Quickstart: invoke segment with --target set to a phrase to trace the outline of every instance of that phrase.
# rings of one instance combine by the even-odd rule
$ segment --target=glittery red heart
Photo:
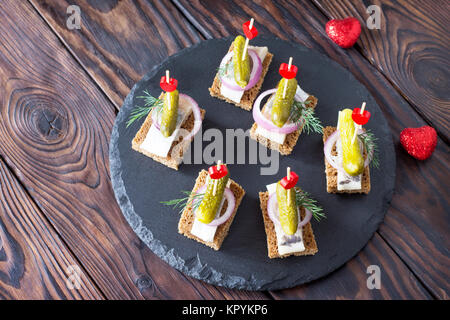
[[[298,175],[293,171],[291,171],[290,174],[290,178],[289,180],[287,176],[283,178],[282,179],[280,182],[281,186],[285,189],[290,189],[294,187],[297,183],[299,179]]]
[[[291,65],[291,67],[289,70],[289,65],[286,63],[282,63],[280,66],[279,71],[280,75],[284,78],[289,79],[295,78],[298,71],[298,69],[295,65]]]
[[[338,45],[343,48],[349,48],[353,46],[359,38],[361,31],[361,26],[359,21],[353,17],[340,20],[336,19],[330,20],[326,25],[326,32],[330,39],[334,41]]]
[[[355,123],[359,125],[365,125],[369,120],[371,115],[369,111],[365,110],[364,111],[362,115],[361,113],[361,109],[359,108],[355,108],[354,110],[353,108],[352,118]]]
[[[249,29],[250,23],[250,21],[248,21],[243,24],[243,31],[246,37],[250,40],[254,38],[258,35],[258,32],[254,25],[251,29]]]
[[[434,128],[428,126],[424,126],[419,128],[407,128],[403,130],[400,134],[400,141],[405,150],[413,157],[419,160],[424,160],[431,156],[436,146],[437,142],[437,134]]]
[[[177,81],[175,78],[169,78],[169,82],[166,81],[166,76],[163,76],[160,81],[160,85],[161,89],[167,92],[171,92],[177,89],[178,82]]]
[[[223,164],[219,166],[219,170],[217,167],[217,165],[211,166],[208,170],[209,174],[212,179],[219,179],[227,175],[228,174],[228,170],[226,166],[226,165]]]

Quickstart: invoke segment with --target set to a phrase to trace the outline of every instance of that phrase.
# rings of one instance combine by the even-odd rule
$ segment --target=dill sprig
[[[206,193],[198,193],[194,191],[187,191],[183,190],[182,193],[186,195],[186,196],[181,198],[165,201],[161,201],[162,204],[175,207],[174,208],[174,209],[178,209],[181,214],[187,207],[191,207],[194,212],[197,209],[201,202],[201,201]]]
[[[140,119],[146,116],[147,116],[151,109],[151,107],[136,107],[131,113],[128,120],[127,119],[126,127],[128,128],[131,124]]]
[[[153,97],[146,89],[143,96],[139,96],[136,98],[144,99],[144,106],[138,107],[137,107],[131,112],[129,117],[127,121],[126,127],[128,127],[133,123],[138,120],[148,115],[151,110],[154,109],[159,113],[159,111],[160,113],[163,106],[163,99],[160,99]]]
[[[370,156],[372,153],[372,159],[369,165],[373,165],[373,167],[378,168],[379,168],[379,151],[377,143],[377,139],[373,133],[369,130],[366,130],[364,133],[358,134],[358,137],[361,141],[367,153],[367,156]]]
[[[291,116],[292,122],[297,123],[303,120],[303,127],[307,134],[314,132],[319,133],[323,133],[323,127],[320,121],[314,114],[314,108],[310,108],[306,106],[304,102],[298,101],[294,101]]]
[[[323,218],[326,218],[322,208],[318,205],[316,200],[312,199],[308,193],[296,187],[295,189],[296,195],[296,200],[297,206],[302,206],[308,209],[316,220],[319,221]]]

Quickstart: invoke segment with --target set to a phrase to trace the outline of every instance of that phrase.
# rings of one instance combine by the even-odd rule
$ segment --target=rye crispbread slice
[[[239,104],[223,96],[220,92],[221,83],[218,72],[215,77],[212,86],[209,88],[210,96],[218,98],[235,105],[245,110],[250,111],[252,108],[254,101],[258,95],[272,59],[273,55],[269,52],[268,52],[262,64],[262,70],[260,78],[258,82],[253,87],[246,91],[244,93]],[[229,49],[229,52],[233,50],[234,45],[232,43]]]
[[[370,171],[369,166],[366,167],[362,175],[361,186],[362,188],[359,190],[337,190],[337,169],[331,166],[324,156],[325,165],[325,169],[327,186],[327,193],[361,193],[368,194],[371,188],[370,177]],[[323,129],[323,142],[325,143],[328,138],[336,129],[336,127],[328,126]],[[332,155],[336,156],[337,154],[336,150],[336,146],[334,144],[332,151]],[[364,158],[368,157],[366,151],[364,151]]]
[[[145,139],[150,128],[152,124],[152,117],[150,112],[147,116],[144,122],[141,127],[136,134],[132,141],[132,149],[133,149],[153,159],[154,160],[163,164],[170,168],[177,170],[180,163],[182,162],[184,153],[189,146],[193,138],[189,141],[183,141],[183,137],[181,136],[173,142],[167,157],[161,157],[151,153],[146,150],[141,149],[141,145]],[[192,111],[189,116],[188,115],[180,127],[190,132],[194,127],[195,118]],[[204,119],[205,111],[206,110],[200,109],[202,121]],[[162,98],[163,94],[162,92],[159,98]]]
[[[251,128],[250,133],[250,137],[270,149],[278,151],[283,155],[288,155],[292,152],[303,129],[303,125],[297,130],[289,134],[287,134],[284,143],[280,144],[270,140],[256,133],[256,130],[258,126],[257,123],[254,123]],[[318,100],[316,97],[310,95],[305,102],[306,106],[311,108],[315,108],[317,104]],[[266,103],[267,103],[270,99]]]
[[[190,232],[194,222],[195,217],[192,208],[188,207],[183,211],[178,225],[178,232],[189,238],[206,245],[216,250],[219,250],[224,240],[228,234],[231,225],[233,221],[241,201],[245,194],[245,190],[241,186],[231,179],[230,178],[231,183],[229,188],[230,188],[234,195],[236,200],[234,211],[228,220],[224,223],[218,226],[214,238],[213,242],[207,242],[200,239]],[[193,191],[196,191],[205,184],[208,174],[207,170],[202,170],[196,180]],[[225,201],[220,214],[221,216],[226,211],[227,205],[227,201]]]
[[[267,191],[265,192],[259,192],[260,206],[262,211],[265,228],[267,239],[268,256],[272,259],[275,258],[284,258],[292,255],[297,256],[313,255],[317,253],[318,249],[317,245],[312,228],[310,221],[304,226],[302,232],[305,251],[281,255],[278,252],[278,247],[275,228],[274,224],[270,218],[268,214],[267,208],[267,204],[269,197],[269,192]],[[305,215],[305,211],[303,207],[301,207],[300,213],[302,220]]]

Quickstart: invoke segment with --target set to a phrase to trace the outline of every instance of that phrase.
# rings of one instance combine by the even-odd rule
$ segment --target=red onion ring
[[[278,213],[278,204],[276,194],[275,192],[270,195],[268,200],[267,207],[269,217],[272,221],[274,223],[281,227],[281,224],[279,220]],[[312,218],[312,214],[308,209],[304,207],[305,213],[306,213],[305,218],[298,223],[298,228],[302,227],[308,223],[311,219]]]
[[[197,103],[193,98],[188,95],[180,93],[179,96],[187,100],[188,100],[189,103],[191,107],[194,117],[194,127],[192,131],[187,135],[185,136],[183,140],[189,140],[198,132],[201,127],[202,123],[201,112],[199,107]],[[158,113],[152,111],[152,119],[153,123],[158,130],[160,130],[160,126],[158,117]]]
[[[245,88],[240,87],[235,81],[234,78],[230,80],[225,77],[221,77],[220,79],[223,85],[232,90],[245,91],[251,88],[257,83],[261,76],[262,70],[262,64],[260,59],[256,52],[248,48],[248,53],[251,59],[253,64],[252,69],[250,76],[249,82]],[[233,51],[230,51],[221,61],[220,67],[225,67],[226,63],[231,59],[233,55]]]
[[[266,91],[260,94],[256,100],[254,104],[252,114],[253,112],[253,117],[256,123],[263,128],[271,132],[279,133],[284,134],[288,134],[295,131],[300,127],[300,123],[295,123],[285,124],[282,128],[278,127],[272,123],[273,122],[262,115],[261,110],[261,103],[263,99],[268,95],[273,93],[278,90],[275,88]],[[300,96],[296,94],[294,99],[297,101],[303,101]]]
[[[235,200],[236,202],[233,192],[229,189],[231,188],[225,188],[224,193],[224,195],[227,201],[227,208],[224,214],[217,218],[216,218],[208,224],[206,225],[211,226],[218,226],[226,222],[231,216],[234,210],[235,206]],[[199,194],[205,192],[206,188],[206,185],[204,185],[198,189],[197,192]]]
[[[337,130],[336,129],[334,133],[329,136],[324,145],[324,153],[327,160],[330,165],[334,168],[338,170],[344,171],[344,167],[337,163],[336,163],[332,157],[331,152],[335,144],[340,138],[339,131]],[[373,152],[366,157],[364,164],[364,167],[367,167],[371,161],[373,156]],[[358,134],[364,133],[362,129],[358,129]]]
[[[278,205],[276,195],[276,193],[275,192],[270,195],[268,200],[267,207],[269,217],[274,224],[276,224],[281,227],[281,224],[277,215],[278,211]]]
[[[156,129],[160,131],[160,123],[158,123],[158,119],[159,120],[157,116],[158,113],[157,112],[153,112],[152,110],[152,122],[156,128]]]
[[[185,94],[181,94],[179,95],[190,101],[190,104],[193,112],[194,118],[194,127],[190,133],[186,136],[184,137],[183,141],[188,141],[192,139],[200,129],[202,125],[201,111],[196,101],[191,97]]]
[[[331,154],[334,144],[338,141],[336,140],[340,139],[339,132],[338,130],[334,130],[336,131],[334,132],[329,136],[324,145],[324,151],[325,157],[329,164],[334,168],[338,170],[344,170],[344,168],[336,163],[333,158]]]

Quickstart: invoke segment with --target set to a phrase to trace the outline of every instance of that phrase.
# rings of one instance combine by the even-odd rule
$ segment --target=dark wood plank
[[[432,293],[435,297],[447,298],[450,286],[447,280],[450,276],[447,231],[449,227],[449,198],[447,182],[448,178],[449,148],[440,138],[436,150],[432,157],[424,162],[416,161],[406,154],[399,145],[399,132],[404,128],[425,125],[424,121],[390,84],[385,77],[364,58],[356,49],[344,50],[334,45],[328,38],[324,30],[324,26],[328,19],[308,1],[262,1],[255,3],[228,2],[196,1],[175,0],[181,10],[194,19],[196,24],[201,25],[205,37],[219,37],[231,35],[241,31],[241,23],[251,17],[256,18],[258,29],[261,34],[274,34],[280,38],[301,43],[329,56],[352,72],[358,80],[364,84],[375,98],[382,109],[392,131],[394,142],[397,147],[397,174],[396,189],[392,202],[392,206],[388,211],[385,221],[381,226],[379,232],[394,250],[408,265]],[[290,32],[280,32],[287,29]]]
[[[1,92],[0,153],[67,245],[102,292],[108,298],[146,298],[161,299],[175,298],[208,299],[231,298],[267,298],[259,293],[243,292],[229,292],[189,279],[160,260],[137,238],[123,217],[115,201],[109,178],[108,149],[109,138],[115,115],[115,108],[98,89],[86,73],[67,51],[29,3],[9,0],[0,2],[0,88]]]
[[[33,4],[54,29],[62,38],[88,72],[103,89],[116,106],[120,107],[124,98],[135,83],[156,64],[160,63],[163,59],[185,47],[189,46],[201,39],[198,34],[170,2],[161,0],[151,1],[90,1],[86,0],[68,1],[33,1]],[[70,5],[76,5],[80,7],[82,20],[80,30],[69,30],[66,26],[66,8]]]
[[[409,0],[392,1],[388,0],[363,1],[359,0],[339,0],[335,1],[313,0],[317,5],[330,19],[353,16],[359,19],[363,28],[357,44],[358,48],[370,62],[374,64],[377,69],[386,76],[389,80],[427,121],[436,128],[445,141],[449,144],[450,116],[449,112],[450,104],[450,61],[449,57],[450,47],[450,36],[448,32],[448,25],[450,17],[450,7],[448,1],[442,0],[431,1]],[[368,5],[378,5],[382,11],[382,22],[379,30],[371,30],[367,28],[366,23],[369,14],[365,12]]]
[[[357,50],[344,51],[330,43],[324,31],[326,17],[309,2],[295,2],[289,1],[249,3],[202,1],[175,1],[187,18],[193,18],[192,22],[205,38],[228,36],[241,31],[241,23],[251,16],[256,18],[260,32],[264,34],[275,34],[284,39],[299,42],[329,56],[353,72],[358,79],[367,86],[383,110],[391,128],[395,143],[398,144],[398,133],[406,126],[416,126],[423,125],[424,121],[405,101],[383,76],[363,58]],[[422,231],[425,238],[429,240],[424,248],[422,241],[414,241],[414,234],[411,229],[381,227],[382,236],[392,244],[394,249],[403,259],[407,259],[410,245],[417,254],[417,265],[434,265],[427,270],[413,269],[422,277],[428,277],[427,285],[437,292],[441,290],[448,291],[448,283],[441,281],[443,275],[448,274],[446,248],[448,247],[443,237],[436,237],[434,226],[448,226],[446,211],[448,204],[444,193],[443,180],[430,179],[447,167],[447,159],[448,147],[439,139],[438,148],[432,158],[423,163],[415,161],[399,148],[397,152],[398,162],[397,192],[394,197],[392,204],[400,210],[391,208],[386,221],[392,216],[415,226],[428,226]],[[75,34],[61,27],[65,11],[56,11],[52,9],[54,5],[48,0],[44,6],[40,1],[35,3],[41,13],[70,47],[79,60],[89,69],[95,68],[95,64],[90,57],[93,53],[90,48],[107,45],[100,43],[84,43],[85,36]],[[91,28],[80,32],[98,35],[90,38],[100,39],[101,30]],[[109,80],[96,80],[97,82],[112,83],[118,81],[116,73],[108,73]],[[141,71],[140,61],[146,59],[147,52],[142,51],[142,57],[136,59],[133,67]],[[84,19],[92,20],[99,19],[95,10],[84,10],[96,16]],[[138,46],[147,39],[135,39],[134,45]],[[116,72],[130,74],[131,70],[123,69]],[[402,239],[413,239],[406,247]],[[147,16],[147,23],[151,24],[154,18]],[[432,218],[427,212],[437,212]],[[408,183],[414,180],[415,188]],[[410,177],[410,181],[405,181],[403,177]],[[123,59],[120,54],[115,60]],[[105,93],[113,90],[107,87]],[[284,29],[290,33],[280,33]],[[125,47],[121,52],[127,52]]]
[[[20,184],[6,166],[0,159],[0,299],[95,299],[103,299],[102,295],[79,265],[76,259],[67,248],[39,209]],[[69,266],[72,270],[81,271],[79,280],[80,290],[69,288],[66,283],[69,275],[73,275]]]
[[[393,251],[389,249],[385,241],[376,233],[368,244],[355,258],[351,260],[343,267],[334,272],[332,276],[320,279],[311,283],[306,286],[301,286],[287,290],[273,291],[272,294],[276,299],[350,299],[382,299],[386,300],[395,299],[431,299],[432,297]],[[367,280],[372,274],[372,270],[367,271],[368,266],[378,266],[380,269],[380,289],[369,289],[367,286]],[[370,279],[368,283],[373,283]]]

